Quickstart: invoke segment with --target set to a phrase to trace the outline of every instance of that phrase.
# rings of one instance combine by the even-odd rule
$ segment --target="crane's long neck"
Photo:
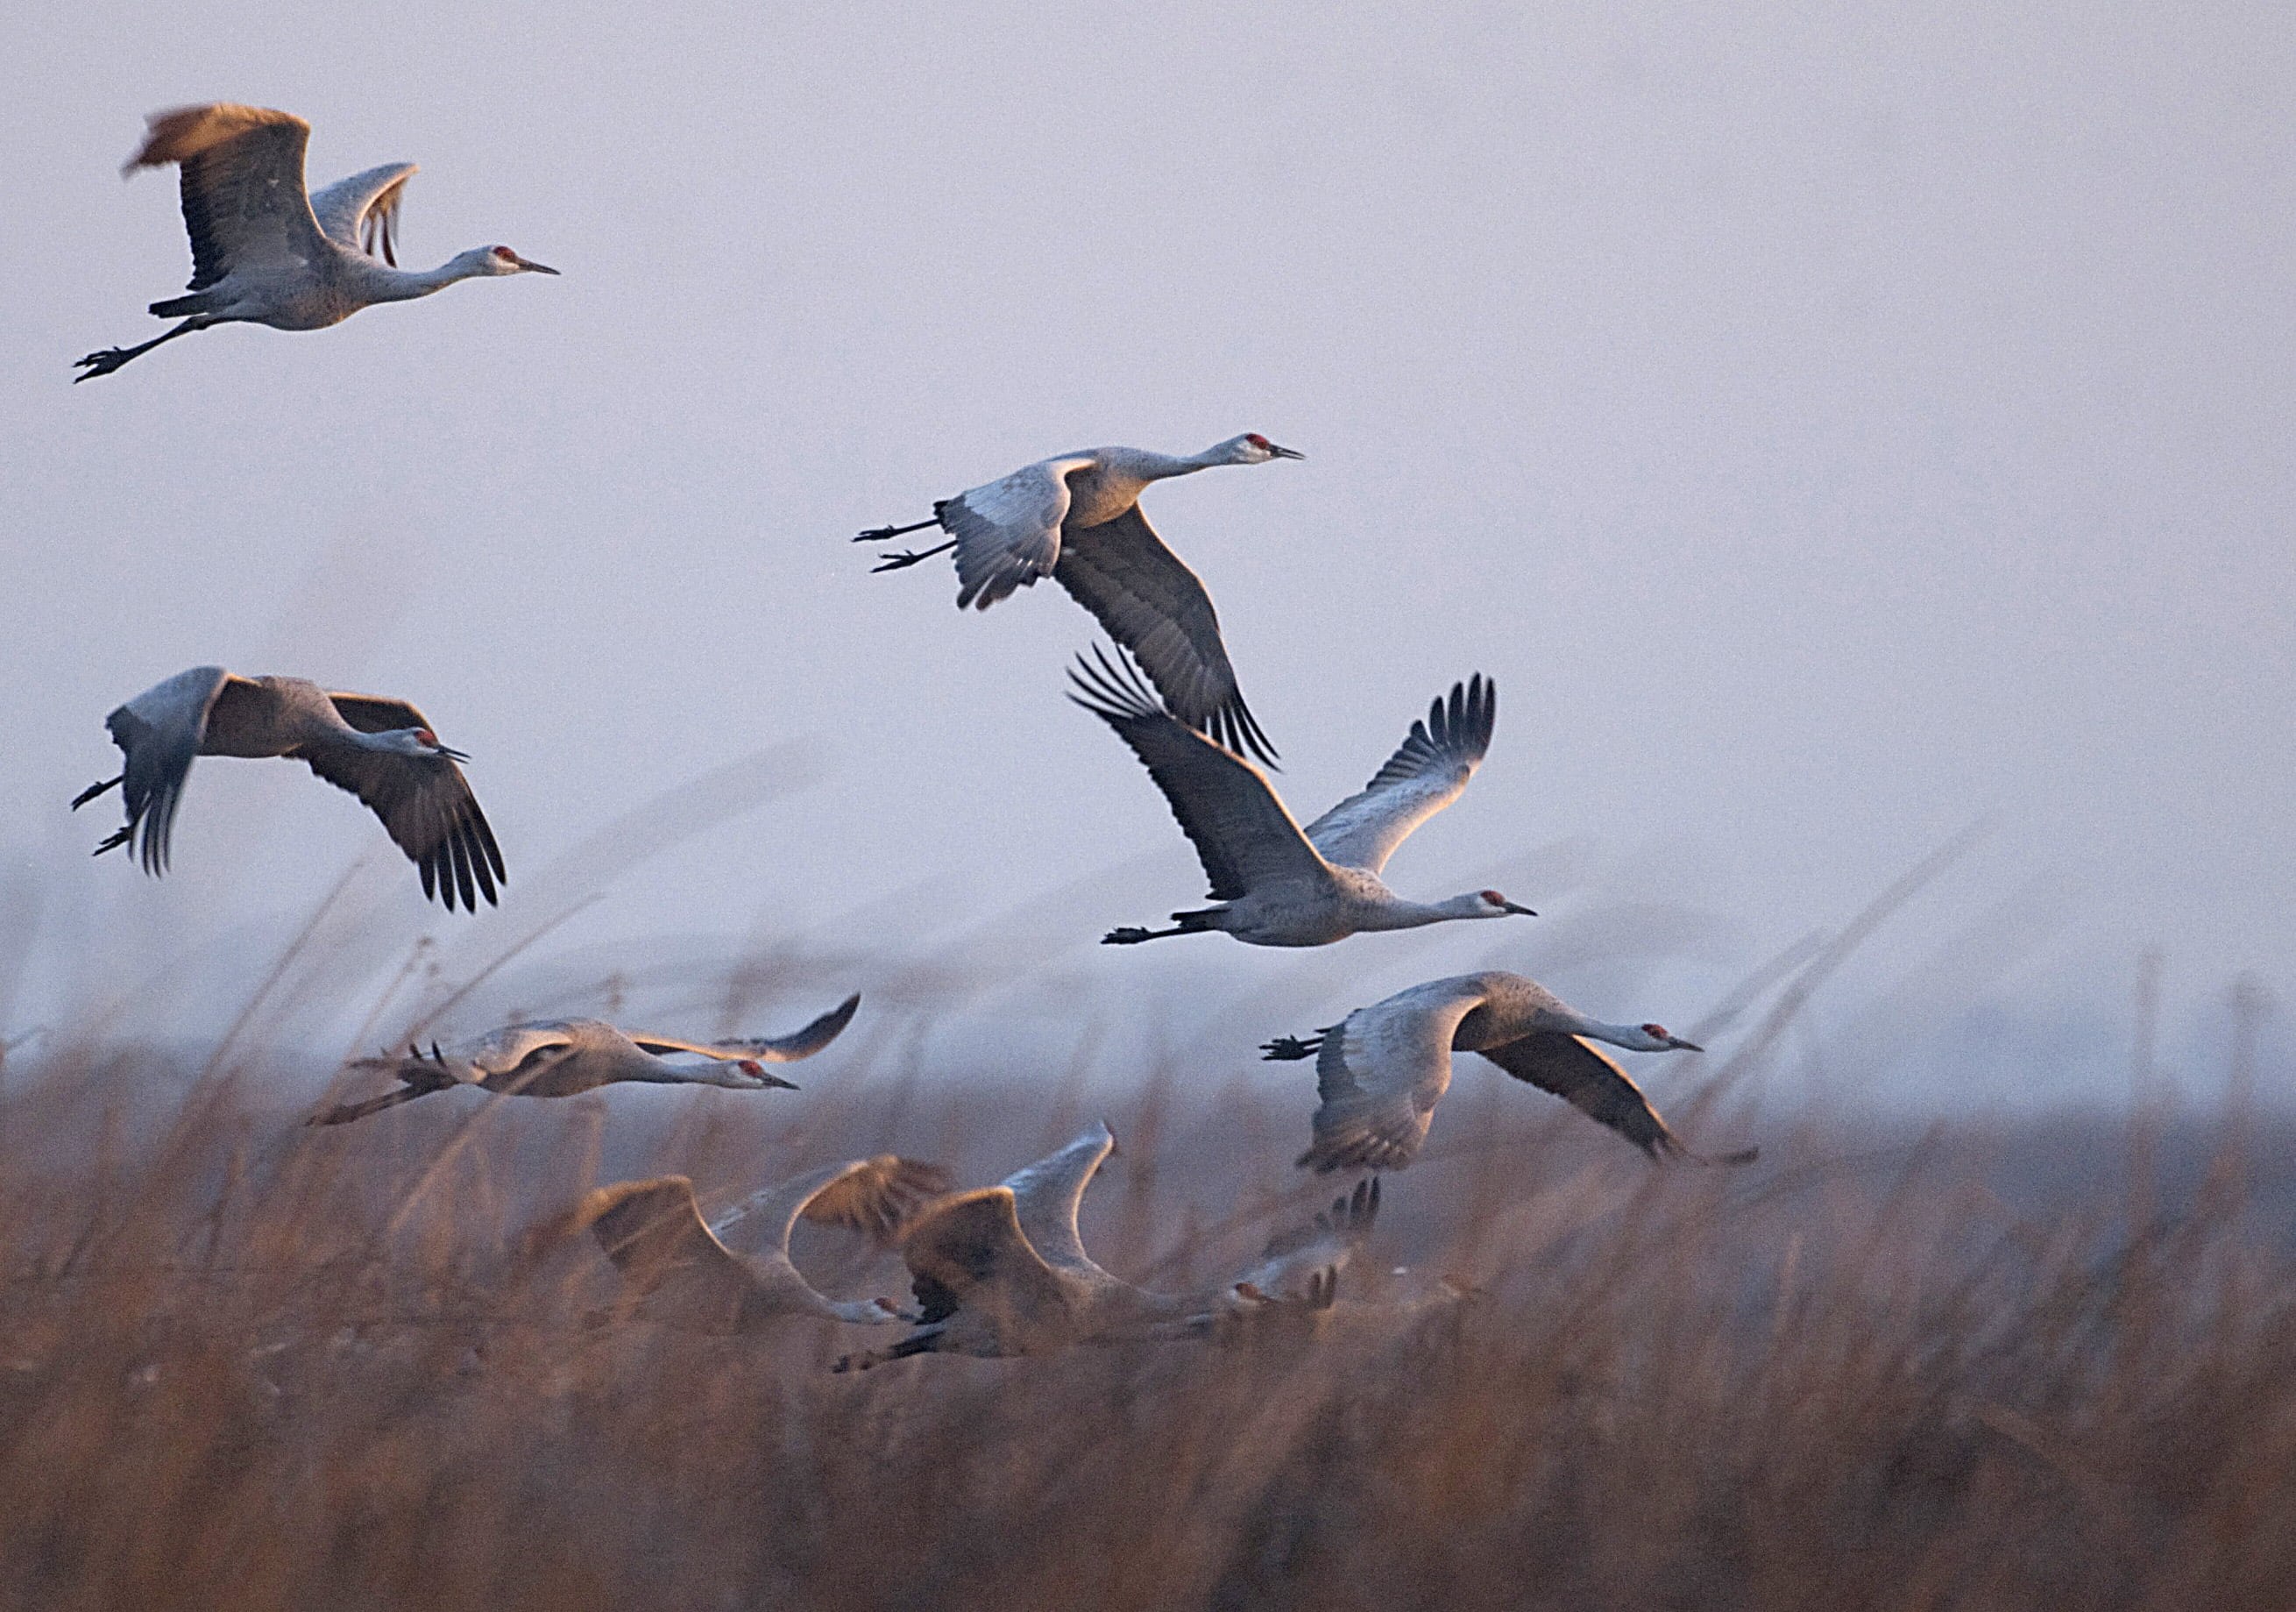
[[[1480,896],[1471,893],[1432,903],[1412,901],[1391,893],[1374,906],[1357,927],[1367,930],[1396,930],[1423,926],[1446,921],[1486,916]]]
[[[406,270],[371,262],[365,266],[361,283],[368,302],[384,302],[413,300],[426,296],[462,280],[480,276],[489,272],[472,253],[463,253],[433,268],[423,270]]]

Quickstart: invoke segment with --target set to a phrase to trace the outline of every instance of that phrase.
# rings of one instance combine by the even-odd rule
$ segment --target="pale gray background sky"
[[[961,619],[944,568],[874,579],[848,535],[1055,450],[1114,440],[1183,451],[1257,429],[1311,457],[1155,489],[1151,516],[1212,586],[1245,687],[1311,810],[1361,782],[1431,695],[1477,668],[1503,687],[1498,744],[1473,790],[1390,870],[1406,892],[1439,896],[1502,875],[1544,925],[1351,942],[1351,999],[1515,951],[1597,1013],[1688,1021],[1737,974],[1814,925],[1833,923],[1980,812],[1996,833],[1871,952],[1831,1032],[1935,1039],[1926,1071],[1994,1099],[2029,1066],[2049,1090],[2117,1089],[2135,957],[2166,949],[2172,1026],[2202,1057],[2236,970],[2296,995],[2296,583],[2290,568],[2293,32],[2274,5],[1603,6],[24,6],[2,23],[0,325],[0,845],[46,907],[50,960],[111,956],[128,912],[171,915],[164,950],[294,918],[378,833],[350,802],[287,767],[201,766],[165,888],[85,851],[115,819],[62,803],[114,765],[102,713],[161,676],[204,661],[410,695],[463,748],[517,877],[668,785],[782,739],[816,736],[819,781],[627,876],[564,936],[599,950],[669,933],[800,933],[824,946],[890,949],[1108,868],[1108,880],[1046,910],[1044,950],[1084,988],[1273,981],[1304,959],[1210,940],[1127,952],[1090,942],[1201,894],[1161,803],[1114,738],[1061,699],[1061,667],[1090,621],[1051,587]],[[226,328],[75,389],[70,359],[160,329],[140,311],[188,272],[172,174],[116,177],[150,110],[217,97],[291,108],[313,121],[313,179],[411,159],[404,261],[501,241],[565,274],[467,286],[313,335]],[[1663,964],[1605,972],[1570,942],[1653,903],[1709,917]],[[373,921],[398,945],[435,919],[397,864]]]

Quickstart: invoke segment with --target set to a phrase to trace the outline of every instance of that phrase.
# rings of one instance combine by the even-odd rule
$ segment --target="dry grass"
[[[638,1092],[558,1104],[447,1096],[344,1131],[299,1130],[255,1078],[209,1076],[172,1123],[127,1137],[113,1106],[132,1067],[53,1068],[0,1106],[0,1586],[23,1607],[2286,1607],[2296,1594],[2296,1307],[2284,1237],[2290,1186],[2208,1138],[2170,1133],[2155,1224],[2125,1236],[2118,1134],[2038,1128],[1986,1138],[1779,1135],[1752,1172],[1651,1171],[1611,1139],[1497,1080],[1461,1082],[1426,1164],[1390,1183],[1390,1212],[1331,1331],[1312,1349],[1136,1345],[1009,1361],[914,1360],[855,1378],[826,1371],[838,1352],[890,1336],[805,1322],[753,1339],[708,1340],[599,1321],[614,1282],[586,1246],[527,1246],[522,1234],[599,1176],[676,1166],[722,1196],[823,1157],[891,1145],[988,1180],[1054,1139],[1073,1115],[1044,1090],[846,1078],[854,1098]],[[1235,1091],[1194,1105],[1153,1081],[1112,1113],[1127,1147],[1094,1193],[1086,1237],[1124,1274],[1209,1280],[1327,1188],[1284,1172],[1300,1105]],[[800,1256],[845,1292],[893,1291],[899,1277],[821,1238]],[[1467,1302],[1407,1310],[1442,1272],[1480,1289]]]

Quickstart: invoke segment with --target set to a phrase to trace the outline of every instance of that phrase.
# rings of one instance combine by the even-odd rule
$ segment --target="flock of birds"
[[[1478,674],[1436,700],[1365,786],[1302,827],[1261,770],[1277,753],[1243,698],[1206,587],[1149,525],[1139,499],[1153,481],[1208,469],[1305,456],[1250,432],[1186,456],[1110,447],[1054,456],[935,503],[930,519],[860,532],[871,543],[937,527],[945,542],[881,555],[880,572],[953,551],[960,607],[988,607],[1049,576],[1089,610],[1113,641],[1071,669],[1071,700],[1111,728],[1143,764],[1201,860],[1211,905],[1172,912],[1168,927],[1111,929],[1110,945],[1215,931],[1259,947],[1322,947],[1365,932],[1534,914],[1492,889],[1414,901],[1383,883],[1384,866],[1414,829],[1459,798],[1491,746],[1496,686]],[[955,1193],[938,1168],[893,1156],[840,1162],[765,1191],[710,1223],[685,1177],[625,1182],[594,1190],[573,1214],[619,1270],[634,1312],[701,1331],[741,1331],[791,1314],[913,1328],[891,1350],[846,1357],[840,1369],[927,1353],[1027,1354],[1090,1339],[1199,1336],[1331,1310],[1341,1271],[1374,1227],[1382,1188],[1373,1173],[1311,1222],[1278,1234],[1255,1267],[1205,1294],[1155,1294],[1116,1278],[1086,1254],[1078,1205],[1116,1139],[1097,1125],[994,1186]],[[127,170],[175,164],[195,266],[188,294],[151,305],[181,323],[144,344],[89,353],[76,381],[110,374],[166,341],[234,320],[299,331],[333,325],[369,304],[422,297],[463,278],[555,272],[503,246],[478,247],[426,272],[396,267],[396,218],[413,164],[385,164],[310,194],[303,178],[308,123],[279,111],[217,103],[157,114]],[[71,804],[120,789],[126,820],[96,850],[126,849],[160,875],[193,761],[201,755],[293,759],[365,803],[418,870],[424,893],[450,909],[497,903],[507,865],[453,750],[411,702],[200,666],[169,678],[113,710],[106,723],[124,765]],[[1423,983],[1356,1011],[1315,1034],[1266,1042],[1270,1060],[1316,1059],[1319,1100],[1300,1166],[1322,1172],[1399,1172],[1419,1154],[1459,1050],[1480,1053],[1514,1078],[1563,1098],[1656,1160],[1744,1164],[1755,1149],[1708,1156],[1687,1148],[1599,1042],[1633,1051],[1701,1050],[1658,1024],[1609,1024],[1576,1012],[1529,978],[1491,971]],[[311,1123],[345,1124],[433,1093],[472,1086],[499,1095],[563,1098],[622,1081],[794,1089],[766,1067],[808,1058],[832,1042],[859,1009],[857,994],[789,1036],[709,1042],[639,1033],[589,1019],[513,1024],[464,1047],[357,1061],[351,1069],[398,1082],[382,1094],[325,1109]],[[854,1229],[897,1246],[911,1274],[914,1307],[827,1298],[795,1271],[787,1244],[799,1219]],[[726,1237],[744,1224],[775,1239],[763,1254],[737,1254]]]

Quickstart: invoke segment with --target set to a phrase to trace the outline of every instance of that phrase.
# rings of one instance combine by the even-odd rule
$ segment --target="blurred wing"
[[[901,1244],[925,1323],[945,1320],[962,1308],[976,1308],[998,1320],[1021,1323],[1064,1315],[1069,1307],[1066,1291],[1054,1271],[1037,1255],[1021,1229],[1012,1188],[1002,1185],[959,1194],[932,1205],[911,1225]]]
[[[258,697],[254,687],[217,667],[197,667],[171,677],[114,710],[106,719],[106,728],[125,756],[122,789],[128,833],[132,835],[141,827],[137,852],[146,871],[157,875],[166,870],[172,825],[192,764],[199,752],[211,713],[226,687],[237,683],[247,698]]]
[[[927,1202],[948,1193],[949,1179],[939,1167],[889,1155],[832,1164],[754,1195],[710,1223],[710,1230],[721,1238],[736,1224],[754,1219],[785,1254],[791,1232],[799,1218],[856,1230],[882,1244],[891,1242]]]
[[[1654,1160],[1673,1153],[1688,1153],[1621,1067],[1596,1046],[1578,1037],[1557,1032],[1537,1032],[1510,1042],[1479,1050],[1509,1074],[1564,1099],[1597,1122],[1619,1132]]]
[[[1420,825],[1458,798],[1488,749],[1496,717],[1496,684],[1477,674],[1465,684],[1454,686],[1447,699],[1432,702],[1425,721],[1414,721],[1405,741],[1362,791],[1338,804],[1308,827],[1307,837],[1329,861],[1379,874],[1397,847]]]
[[[1214,605],[1199,577],[1161,542],[1136,505],[1111,521],[1090,528],[1063,527],[1054,576],[1136,658],[1173,715],[1228,749],[1273,766],[1276,754],[1245,704],[1225,648]]]
[[[1080,1273],[1105,1275],[1083,1250],[1077,1222],[1082,1194],[1115,1143],[1105,1124],[1095,1123],[1063,1147],[1008,1176],[1002,1184],[1013,1197],[1017,1222],[1031,1246],[1047,1264]]]
[[[1486,992],[1477,976],[1463,976],[1417,986],[1351,1015],[1324,1037],[1317,1062],[1319,1106],[1313,1118],[1312,1145],[1295,1163],[1322,1172],[1347,1169],[1398,1170],[1409,1164],[1423,1141],[1435,1107],[1450,1083],[1450,1041],[1460,1020],[1484,999]]]
[[[182,209],[195,261],[188,290],[205,290],[237,270],[306,270],[326,248],[305,191],[304,165],[309,127],[302,119],[278,111],[224,103],[176,109],[150,118],[146,139],[126,169],[179,164]]]
[[[736,1039],[703,1043],[652,1035],[633,1035],[629,1038],[643,1049],[657,1055],[688,1053],[726,1061],[750,1060],[769,1063],[800,1062],[827,1048],[851,1021],[862,998],[857,992],[841,1004],[787,1037]]]
[[[463,1060],[482,1074],[507,1074],[537,1053],[574,1046],[574,1032],[564,1020],[545,1018],[530,1024],[509,1024],[472,1044],[462,1054]]]
[[[1378,1177],[1365,1180],[1306,1225],[1277,1234],[1267,1246],[1261,1262],[1239,1279],[1269,1299],[1305,1300],[1315,1279],[1326,1273],[1335,1278],[1369,1236],[1377,1217],[1382,1193]]]
[[[1216,744],[1159,706],[1129,663],[1112,659],[1095,646],[1096,666],[1080,658],[1070,672],[1072,701],[1110,725],[1144,764],[1200,857],[1213,900],[1235,901],[1254,888],[1293,879],[1329,882],[1325,865],[1257,768]]]
[[[805,1306],[790,1301],[801,1279],[786,1271],[781,1294],[768,1279],[775,1267],[755,1268],[726,1247],[702,1221],[690,1180],[680,1175],[611,1185],[588,1193],[575,1213],[576,1222],[586,1225],[634,1295],[644,1301],[649,1318],[716,1332],[736,1329],[749,1316]]]
[[[1090,461],[1052,460],[1023,468],[995,482],[964,491],[936,509],[941,524],[955,540],[955,561],[960,581],[957,606],[984,609],[1054,571],[1061,543],[1061,525],[1070,500],[1066,471]]]
[[[406,182],[418,169],[413,163],[382,165],[336,182],[311,195],[311,207],[320,231],[338,244],[396,266],[395,243],[396,224]]]

